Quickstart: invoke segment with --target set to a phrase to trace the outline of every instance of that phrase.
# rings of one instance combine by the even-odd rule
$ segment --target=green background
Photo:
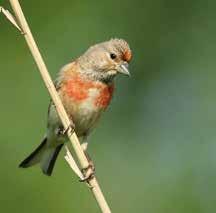
[[[61,66],[83,53],[90,45],[115,37],[124,38],[129,42],[134,56],[130,65],[131,79],[120,75],[116,82],[116,92],[110,108],[103,117],[100,124],[91,137],[89,151],[96,165],[97,176],[113,212],[124,213],[136,212],[147,213],[212,213],[216,211],[216,93],[215,73],[216,28],[215,1],[187,0],[144,1],[130,0],[119,1],[111,0],[107,1],[37,0],[21,0],[23,9],[53,79]],[[58,160],[53,176],[45,177],[37,166],[27,170],[18,169],[19,162],[37,146],[44,134],[49,96],[23,38],[1,14],[0,19],[0,98],[0,211],[8,213],[16,212],[29,213],[60,213],[84,212],[93,213],[100,212],[91,194],[85,185],[78,182],[77,178],[69,168],[63,159],[63,152]],[[1,1],[0,5],[10,10],[9,1]]]

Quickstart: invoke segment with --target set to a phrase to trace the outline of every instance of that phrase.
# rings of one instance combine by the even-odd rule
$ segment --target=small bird
[[[82,145],[82,147],[89,161],[91,161],[86,151],[88,144],[87,139],[92,130],[93,130],[101,115],[108,106],[112,98],[114,89],[114,77],[121,73],[129,76],[128,65],[132,58],[132,52],[127,42],[122,39],[111,39],[111,40],[100,43],[90,47],[84,54],[72,62],[64,66],[60,71],[55,83],[56,89],[68,115],[75,124],[75,131]],[[49,176],[51,175],[58,155],[63,145],[67,140],[67,136],[64,131],[63,127],[55,108],[54,104],[51,102],[49,106],[48,117],[47,132],[42,142],[18,167],[26,168],[39,163],[43,173]]]

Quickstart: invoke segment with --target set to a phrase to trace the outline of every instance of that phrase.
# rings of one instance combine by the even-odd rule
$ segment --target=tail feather
[[[56,147],[50,148],[47,149],[41,161],[40,160],[40,165],[42,170],[45,175],[51,176],[56,160],[61,149],[63,145],[64,144],[61,144]]]
[[[47,138],[45,137],[41,144],[25,159],[20,163],[19,167],[23,168],[27,168],[35,165],[36,164],[40,163],[40,168],[41,166],[42,172],[46,175],[51,176],[56,160],[59,153],[63,145],[64,144],[61,144],[56,147],[48,147],[47,144]]]
[[[25,159],[19,164],[19,167],[23,168],[27,168],[36,164],[40,162],[42,156],[46,148],[46,146],[47,138],[45,137],[39,146]]]

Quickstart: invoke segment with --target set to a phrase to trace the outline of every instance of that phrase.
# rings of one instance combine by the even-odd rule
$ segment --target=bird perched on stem
[[[82,143],[82,147],[92,166],[93,165],[87,153],[87,137],[94,128],[102,113],[108,106],[112,98],[114,87],[114,77],[121,73],[129,76],[128,65],[132,57],[132,53],[128,44],[124,39],[112,39],[111,40],[97,44],[91,47],[81,56],[72,62],[64,66],[60,71],[55,85],[62,102],[69,117],[75,123],[75,131],[79,139]],[[25,160],[21,162],[20,167],[25,168],[32,166],[39,163],[43,173],[49,176],[51,175],[58,155],[64,143],[67,139],[66,135],[53,103],[51,101],[48,112],[48,122],[46,135],[41,143]]]

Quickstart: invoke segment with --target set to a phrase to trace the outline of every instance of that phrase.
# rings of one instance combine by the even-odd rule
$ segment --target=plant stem
[[[30,50],[35,61],[37,65],[43,80],[48,90],[53,102],[55,105],[58,114],[60,118],[65,129],[68,129],[67,133],[70,140],[74,149],[81,167],[82,168],[87,168],[89,165],[88,161],[83,151],[77,136],[73,131],[71,127],[71,120],[69,119],[52,81],[47,68],[45,64],[38,48],[33,37],[20,5],[18,0],[9,0],[19,24],[19,25],[24,33],[24,36]],[[98,183],[95,176],[89,182],[90,187],[100,208],[103,213],[112,213],[105,199]]]

